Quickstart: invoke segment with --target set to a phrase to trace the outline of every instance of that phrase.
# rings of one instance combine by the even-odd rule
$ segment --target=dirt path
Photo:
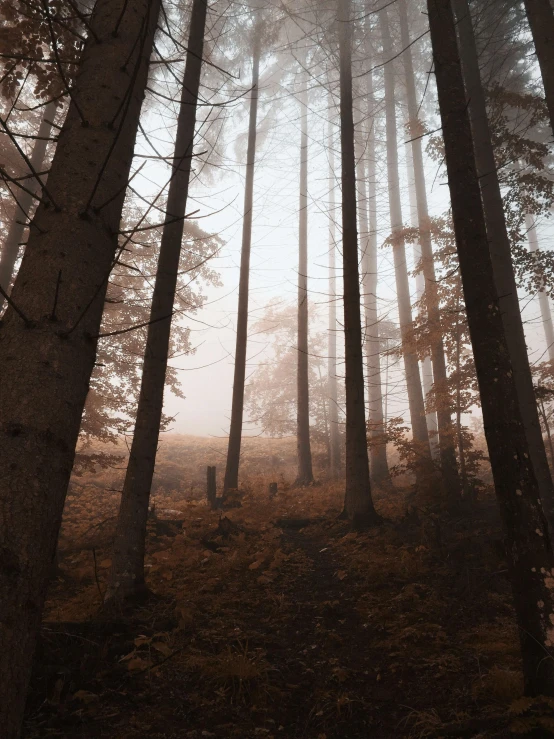
[[[198,737],[292,739],[352,739],[432,736],[434,727],[458,716],[464,721],[473,702],[470,674],[483,670],[459,639],[467,603],[480,595],[472,589],[454,612],[450,597],[459,599],[461,585],[449,569],[421,572],[402,555],[403,548],[380,531],[357,539],[341,524],[331,519],[297,531],[286,528],[267,539],[244,538],[248,553],[241,565],[233,564],[233,543],[224,542],[211,554],[199,545],[194,567],[180,556],[187,550],[179,539],[164,538],[162,547],[151,553],[153,562],[169,561],[169,597],[144,607],[129,621],[46,624],[30,703],[26,737],[112,738],[116,739]],[[65,585],[60,583],[55,598],[62,598]],[[462,735],[478,736],[478,729]],[[504,736],[493,731],[485,736]]]

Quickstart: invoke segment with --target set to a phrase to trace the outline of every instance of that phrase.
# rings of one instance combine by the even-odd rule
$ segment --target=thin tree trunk
[[[451,401],[448,389],[448,381],[441,325],[439,302],[434,266],[424,169],[414,74],[409,35],[406,0],[400,0],[401,45],[405,50],[403,56],[405,72],[410,134],[412,150],[415,186],[423,269],[428,308],[431,340],[431,351],[439,437],[439,448],[442,473],[448,496],[454,501],[461,495],[461,489],[456,458],[454,432],[451,416]]]
[[[433,373],[431,357],[428,353],[421,362],[421,369],[422,383],[426,408],[426,418],[430,439],[431,452],[433,459],[439,458],[438,435],[438,424],[436,411],[429,411],[427,407],[427,400],[433,388]],[[419,229],[418,213],[412,150],[411,143],[405,142],[405,149],[410,210],[410,225],[415,229]],[[414,264],[421,267],[417,272],[415,277],[416,285],[416,301],[421,301],[425,292],[425,277],[421,266],[422,258],[420,239],[415,239],[412,245]],[[409,120],[407,130],[411,128]],[[425,320],[429,320],[428,315]]]
[[[327,456],[329,468],[331,464],[331,442],[328,416],[327,403],[325,397],[323,397],[323,407],[324,431],[325,439],[327,450]],[[318,372],[320,383],[322,383],[322,377],[321,368],[318,364]]]
[[[259,73],[261,47],[260,30],[258,25],[254,29],[252,87],[250,107],[244,207],[237,321],[237,332],[231,418],[226,467],[224,479],[224,492],[238,487],[244,405],[248,324],[249,285],[253,211],[253,192],[256,150]]]
[[[345,513],[356,528],[362,528],[377,520],[371,494],[365,414],[363,360],[358,255],[357,213],[352,80],[352,48],[351,0],[338,0],[338,31],[339,41],[342,186],[343,259],[345,353],[346,421],[346,472]]]
[[[378,320],[369,306],[373,302],[372,308],[376,308],[376,300],[371,300],[370,291],[376,292],[375,279],[372,279],[370,262],[372,258],[370,244],[367,181],[365,148],[362,144],[360,129],[356,134],[358,146],[357,169],[359,191],[358,196],[359,232],[361,251],[361,281],[364,297],[365,321],[364,342],[366,354],[367,391],[369,397],[368,410],[368,432],[371,440],[370,449],[370,478],[372,484],[381,484],[390,480],[386,458],[386,448],[382,418],[375,428],[371,419],[376,415],[371,402],[372,390],[371,386],[375,379],[370,373],[376,360],[371,356],[372,349],[379,352],[379,336],[375,342],[374,335],[376,325],[378,330]],[[384,469],[381,458],[384,454]],[[374,325],[369,326],[372,320]]]
[[[370,470],[372,483],[382,485],[391,483],[387,457],[383,408],[383,399],[380,354],[381,348],[377,295],[378,275],[377,244],[377,217],[375,111],[375,105],[373,71],[366,75],[369,127],[367,146],[367,193],[368,229],[367,248],[363,255],[362,262],[366,333],[366,355],[368,386],[368,410],[369,434],[372,441],[370,449]],[[369,30],[366,30],[366,60],[371,58],[368,37]]]
[[[554,450],[551,433],[546,410],[543,400],[541,399],[539,402],[540,410],[545,428],[547,436],[550,454],[550,459],[552,464],[554,464]]]
[[[500,306],[517,390],[520,409],[530,449],[531,459],[541,492],[541,497],[550,517],[554,511],[554,487],[549,467],[539,419],[520,310],[502,199],[494,155],[484,93],[480,77],[477,53],[470,14],[466,0],[454,0],[454,7],[457,17],[460,42],[461,59],[469,104],[469,111],[475,149],[475,154],[494,275],[500,301]]]
[[[525,7],[529,24],[531,30],[542,77],[552,130],[554,133],[554,11],[550,0],[524,0]]]
[[[328,339],[328,387],[329,409],[330,439],[330,464],[332,477],[337,477],[341,468],[341,457],[339,425],[337,376],[337,312],[336,303],[337,299],[336,280],[336,229],[335,170],[334,144],[331,99],[329,109],[328,135],[329,143],[329,316]]]
[[[399,178],[394,68],[391,61],[384,66],[388,186],[389,203],[395,273],[402,344],[412,431],[419,463],[416,470],[416,483],[421,493],[425,482],[425,473],[429,471],[432,463],[428,431],[426,422],[424,401],[417,355],[412,345],[413,337],[413,324],[403,228]],[[388,20],[388,14],[385,7],[379,14],[383,43],[383,56],[386,61],[392,58],[392,43]]]
[[[120,506],[112,556],[112,564],[105,596],[106,601],[120,601],[145,591],[144,558],[148,509],[159,439],[170,337],[171,325],[179,267],[193,151],[197,104],[201,75],[207,7],[207,0],[193,0],[187,55],[178,120],[171,181],[169,185],[166,212],[154,288],[144,356],[143,372],[134,432]]]
[[[15,214],[0,254],[0,287],[8,294],[16,263],[26,226],[33,203],[32,193],[39,194],[40,185],[34,177],[29,177],[24,183],[26,188],[29,192],[15,188],[17,203]],[[40,173],[43,167],[44,159],[49,138],[52,130],[52,124],[56,114],[56,102],[50,102],[45,108],[31,156],[30,161],[33,172]],[[0,293],[0,315],[6,306],[5,298]],[[40,178],[45,181],[45,175]]]
[[[554,330],[552,321],[552,317],[549,299],[547,292],[544,289],[539,291],[538,295],[542,321],[549,360],[554,362]],[[528,213],[525,217],[529,243],[531,253],[536,254],[539,250],[539,245],[534,216]]]
[[[465,497],[469,493],[466,465],[461,418],[462,414],[461,405],[461,328],[459,319],[460,313],[460,306],[458,300],[457,311],[456,336],[456,426],[458,446],[458,452],[460,467],[460,473],[462,490]]]
[[[313,482],[312,459],[310,440],[310,433],[308,345],[308,280],[307,276],[308,266],[308,123],[307,88],[305,85],[301,95],[301,124],[299,222],[299,260],[298,283],[298,342],[297,365],[297,442],[298,470],[296,482],[299,485],[307,485]]]
[[[459,54],[451,0],[428,0],[428,10],[454,225],[467,314],[480,392],[485,430],[497,497],[504,529],[509,570],[522,650],[525,690],[528,695],[554,695],[554,661],[549,658],[549,650],[554,644],[553,620],[554,609],[552,568],[554,564],[548,528],[539,498],[539,488],[530,457],[530,450],[519,408],[518,398],[488,245],[487,234]]]
[[[93,367],[108,278],[114,262],[121,216],[160,5],[159,0],[98,0],[90,22],[94,32],[85,45],[72,91],[72,99],[42,196],[52,205],[39,205],[9,306],[0,327],[0,522],[0,722],[4,739],[15,739],[19,736],[32,658],[51,569],[86,396]]]

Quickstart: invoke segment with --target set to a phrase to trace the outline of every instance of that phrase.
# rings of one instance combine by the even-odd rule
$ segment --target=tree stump
[[[207,466],[207,498],[209,506],[213,509],[216,507],[217,490],[216,481],[216,467]]]

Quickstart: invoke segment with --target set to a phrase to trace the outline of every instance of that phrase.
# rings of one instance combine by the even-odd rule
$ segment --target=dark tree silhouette
[[[160,432],[172,318],[175,298],[193,153],[197,106],[202,66],[207,9],[207,0],[193,0],[187,55],[178,120],[171,180],[169,186],[166,210],[155,281],[144,355],[143,371],[134,432],[120,506],[112,557],[112,564],[105,601],[121,600],[139,594],[145,590],[144,559],[148,509]]]
[[[361,317],[358,257],[357,208],[354,124],[353,117],[351,0],[338,0],[338,21],[340,84],[340,116],[341,138],[343,254],[346,409],[346,454],[345,458],[346,474],[345,512],[355,527],[364,527],[375,522],[377,518],[372,499],[369,472],[369,462],[366,432]]]
[[[2,657],[0,668],[0,722],[5,739],[16,739],[19,735],[33,652],[51,568],[85,400],[94,363],[107,283],[115,259],[122,211],[160,4],[159,0],[98,0],[90,24],[94,31],[85,44],[72,92],[69,109],[60,137],[41,204],[37,210],[22,264],[11,295],[13,303],[8,307],[0,328],[0,435],[0,600],[2,607],[0,634]]]
[[[262,26],[258,9],[258,15],[253,28],[252,47],[252,87],[250,107],[243,220],[237,326],[231,418],[224,486],[225,491],[238,488],[244,405],[244,394],[246,370],[246,354],[247,348],[250,263],[252,232],[254,175],[256,152],[259,71],[262,39],[261,38]]]
[[[547,524],[539,498],[539,486],[531,463],[529,446],[521,416],[505,330],[502,319],[489,249],[463,78],[451,0],[428,0],[428,10],[454,225],[467,314],[480,392],[485,430],[498,504],[503,524],[509,570],[522,650],[525,690],[528,695],[554,695],[554,661],[544,658],[552,644],[554,611],[552,571],[554,563]]]

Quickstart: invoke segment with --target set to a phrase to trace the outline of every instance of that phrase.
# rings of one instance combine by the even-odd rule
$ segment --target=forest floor
[[[109,506],[103,511],[95,488],[80,487],[66,507],[57,574],[51,585],[27,711],[25,738],[68,737],[117,739],[203,737],[340,739],[412,737],[505,737],[528,730],[545,707],[523,698],[518,639],[500,544],[492,501],[482,501],[470,521],[467,515],[443,521],[428,510],[404,517],[401,492],[376,495],[376,504],[384,518],[383,526],[356,534],[340,519],[341,488],[332,482],[298,490],[284,484],[272,501],[262,481],[246,490],[241,507],[224,513],[210,511],[203,500],[185,500],[179,495],[163,494],[164,506],[150,519],[147,557],[148,585],[158,595],[131,612],[106,614],[99,610],[110,563],[109,529],[114,523]]]

